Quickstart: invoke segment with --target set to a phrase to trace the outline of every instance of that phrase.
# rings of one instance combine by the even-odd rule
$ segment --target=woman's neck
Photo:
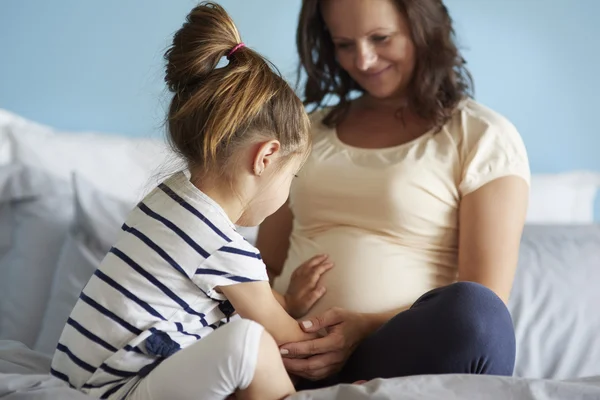
[[[402,122],[405,126],[420,132],[424,132],[432,128],[432,123],[421,117],[409,103],[409,98],[405,95],[399,95],[382,99],[373,97],[366,94],[355,101],[355,106],[371,113],[384,117],[389,117]]]
[[[405,108],[408,103],[408,97],[404,95],[400,95],[386,98],[376,98],[367,94],[366,94],[358,99],[357,104],[362,107],[369,109],[375,109],[383,111],[387,110],[393,112],[397,112],[401,108]]]

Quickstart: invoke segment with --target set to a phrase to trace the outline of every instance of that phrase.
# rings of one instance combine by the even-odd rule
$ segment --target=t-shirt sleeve
[[[193,282],[209,297],[216,300],[226,300],[225,296],[215,290],[216,287],[256,281],[268,281],[268,277],[266,267],[257,249],[245,241],[239,240],[227,244],[211,254],[196,270],[195,274],[192,278]]]
[[[464,196],[478,189],[484,185],[498,178],[509,176],[517,176],[523,178],[529,186],[530,182],[530,170],[527,152],[522,139],[515,126],[505,119],[499,116],[491,121],[473,121],[464,133],[462,152],[463,166],[459,191]]]

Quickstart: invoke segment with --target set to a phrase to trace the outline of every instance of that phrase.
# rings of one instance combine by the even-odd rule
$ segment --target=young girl
[[[52,374],[91,396],[112,399],[223,399],[233,394],[240,399],[282,399],[295,391],[280,358],[279,345],[314,338],[312,334],[303,333],[298,324],[288,313],[297,316],[303,315],[323,291],[316,284],[320,275],[332,266],[325,257],[316,257],[303,266],[292,296],[285,297],[271,291],[265,266],[258,251],[236,232],[234,225],[255,226],[277,210],[287,199],[291,182],[310,150],[309,123],[301,102],[282,78],[273,72],[261,56],[244,46],[233,22],[221,7],[212,3],[204,3],[193,9],[166,54],[166,83],[174,94],[168,114],[169,139],[180,156],[187,161],[189,176],[182,172],[175,174],[148,194],[129,215],[116,242],[82,292],[61,336],[52,364]],[[230,60],[226,66],[217,67],[223,56]]]

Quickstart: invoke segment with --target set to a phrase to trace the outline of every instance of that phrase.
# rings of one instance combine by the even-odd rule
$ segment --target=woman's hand
[[[295,319],[303,317],[312,307],[326,292],[326,288],[318,283],[322,275],[333,267],[333,263],[331,263],[326,255],[319,255],[310,259],[297,268],[292,274],[286,294],[284,295],[287,312]]]
[[[289,373],[311,380],[319,380],[327,377],[339,371],[357,346],[370,332],[370,324],[366,314],[357,313],[338,308],[332,308],[321,315],[303,321],[299,324],[305,332],[313,333],[323,329],[328,333],[323,337],[306,341],[286,344],[280,347],[281,352],[285,366]]]

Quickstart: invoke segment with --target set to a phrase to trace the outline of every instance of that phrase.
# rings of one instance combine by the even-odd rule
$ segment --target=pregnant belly
[[[316,254],[328,254],[336,266],[321,277],[321,282],[328,290],[308,315],[316,315],[332,307],[340,307],[359,312],[382,312],[411,306],[417,298],[431,289],[452,283],[456,272],[455,255],[443,257],[433,252],[420,251],[393,243],[385,238],[346,228],[344,229],[333,229],[310,238],[295,234],[291,236],[290,250],[281,275],[275,281],[274,288],[285,294],[292,273],[300,264]]]

